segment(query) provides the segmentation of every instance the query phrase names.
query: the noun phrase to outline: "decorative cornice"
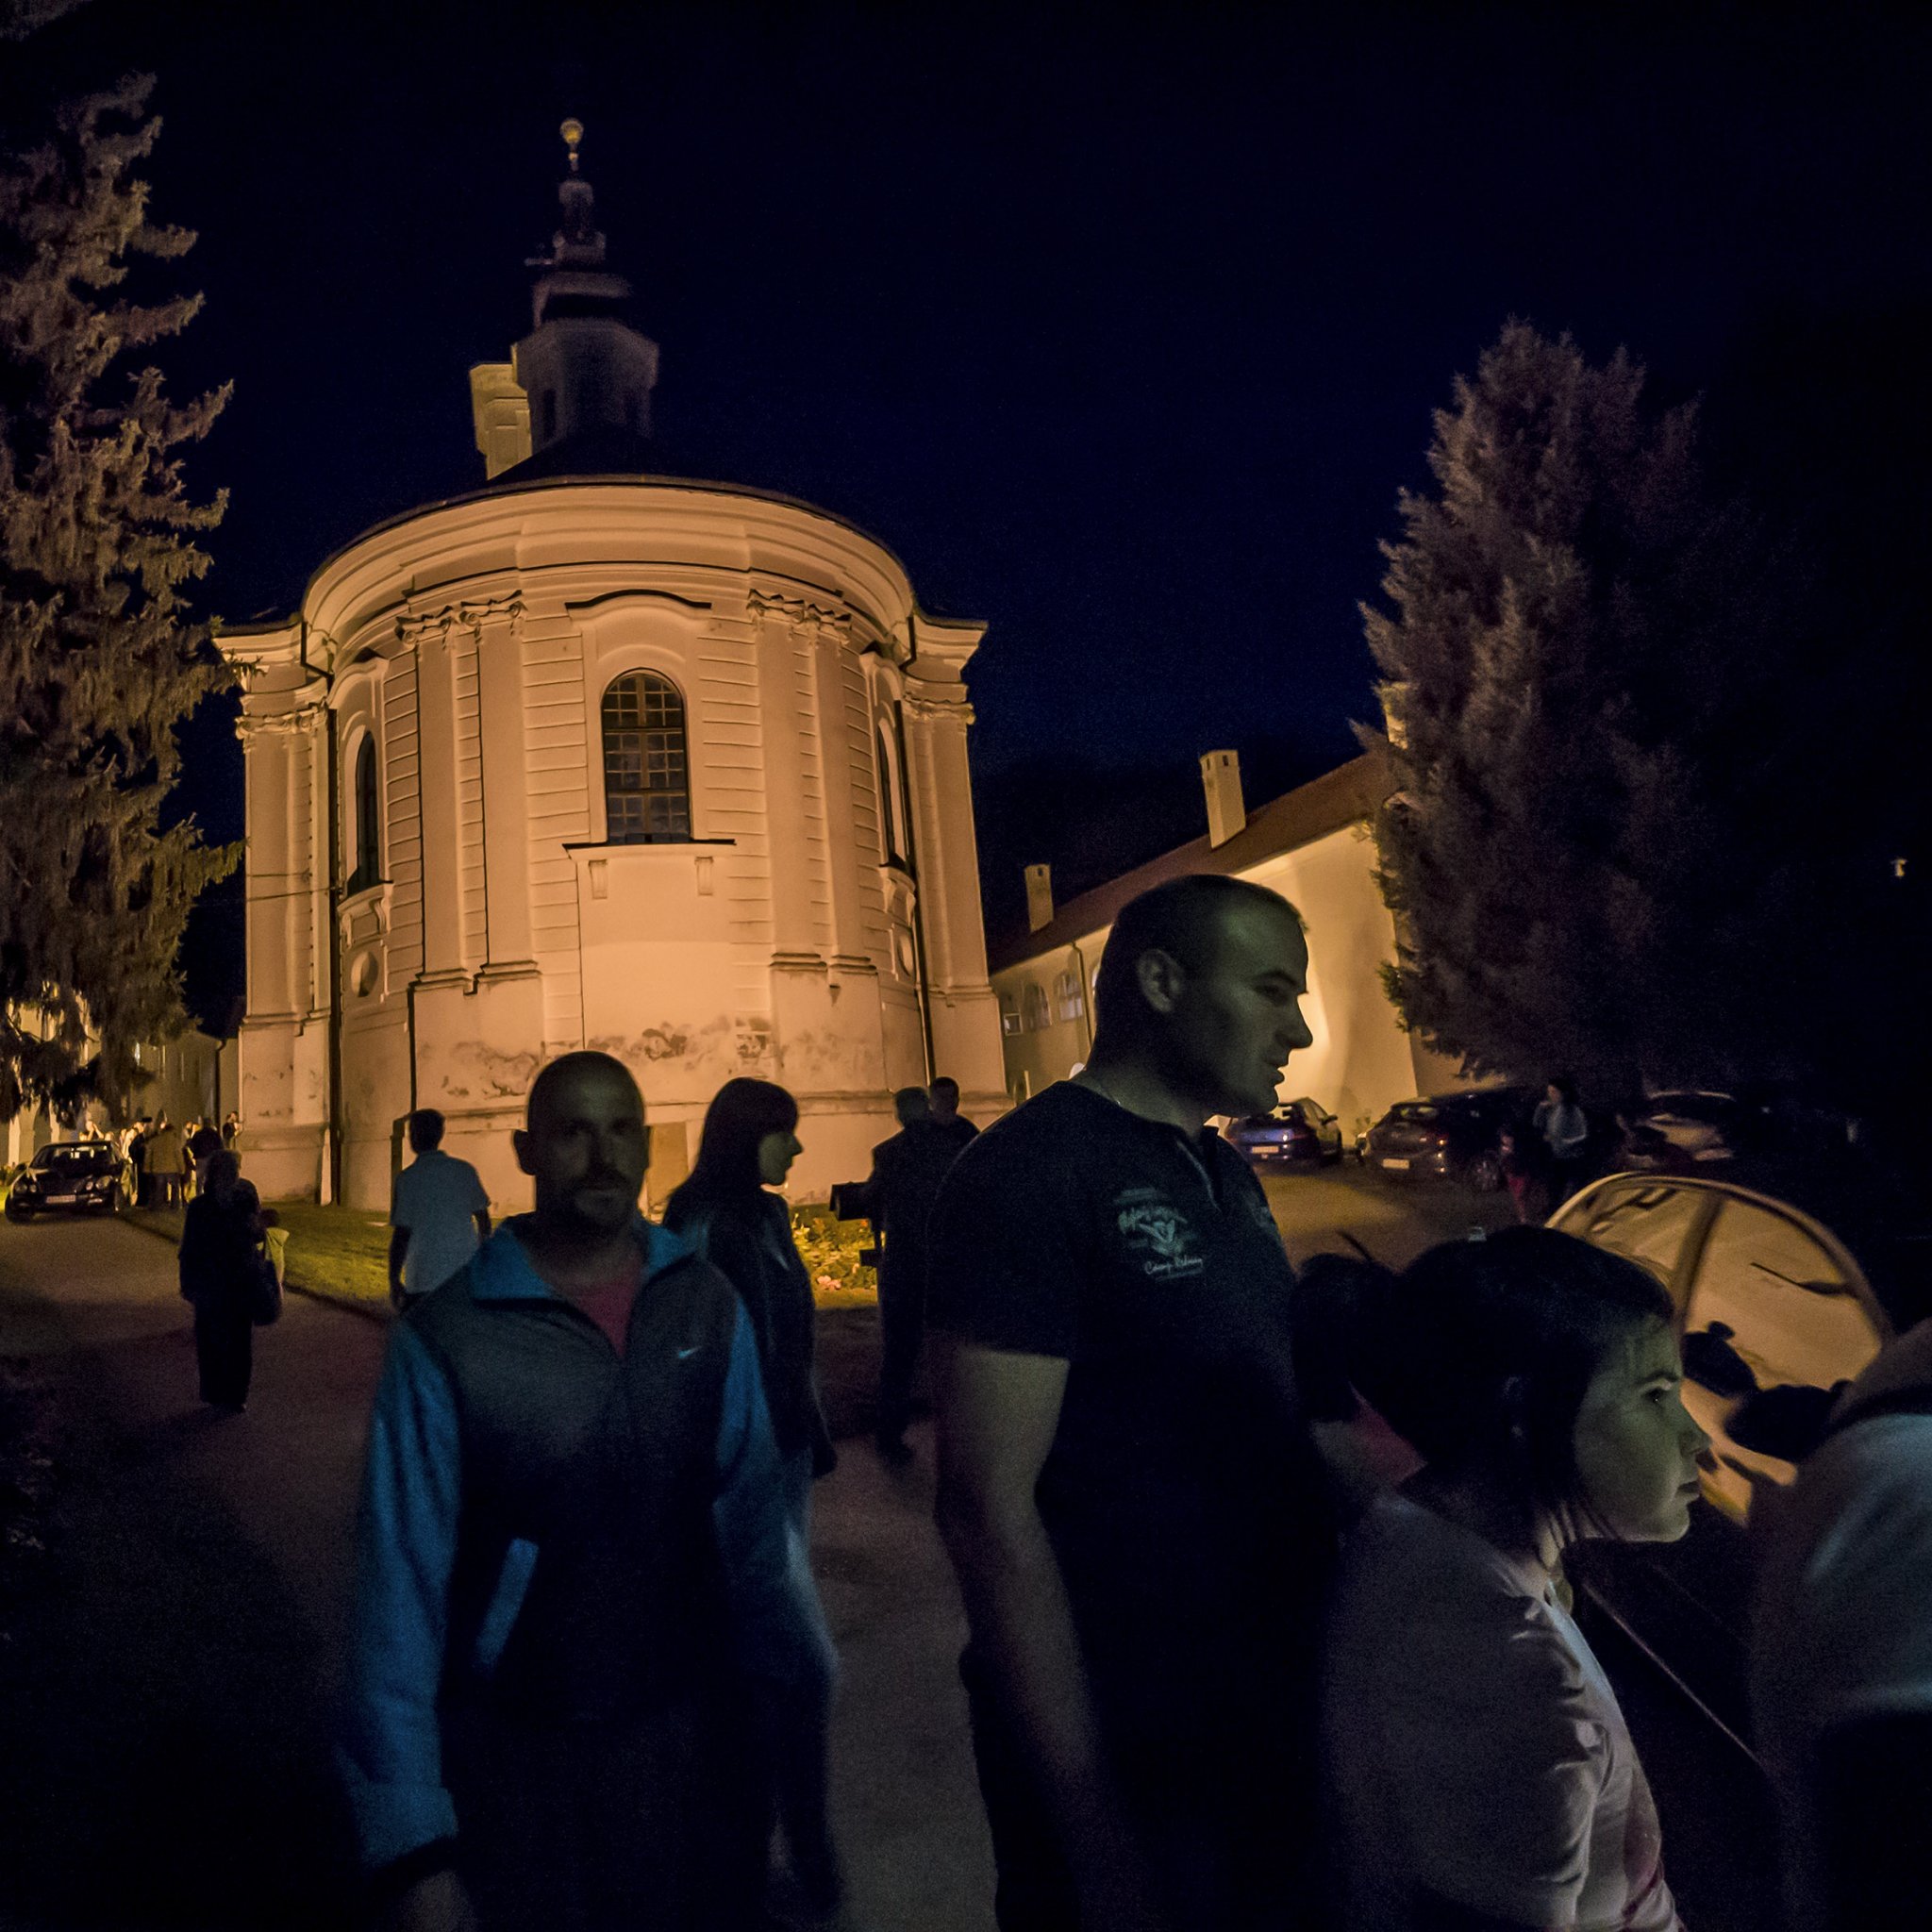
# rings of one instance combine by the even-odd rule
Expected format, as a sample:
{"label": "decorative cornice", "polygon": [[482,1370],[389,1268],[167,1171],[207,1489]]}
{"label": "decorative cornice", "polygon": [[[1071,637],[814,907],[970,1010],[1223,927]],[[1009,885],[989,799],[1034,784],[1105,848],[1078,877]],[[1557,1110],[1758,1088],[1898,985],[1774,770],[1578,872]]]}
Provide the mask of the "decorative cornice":
{"label": "decorative cornice", "polygon": [[457,629],[466,629],[479,639],[484,623],[497,619],[506,619],[514,625],[522,621],[525,611],[520,593],[513,591],[502,596],[478,600],[463,600],[434,610],[408,612],[395,618],[397,639],[407,641],[438,632],[446,637]]}
{"label": "decorative cornice", "polygon": [[290,708],[275,711],[250,711],[245,705],[236,723],[236,736],[245,743],[251,738],[265,736],[297,735],[313,727],[326,709],[325,700],[319,695],[300,700]]}
{"label": "decorative cornice", "polygon": [[955,722],[969,726],[976,722],[976,714],[963,693],[963,687],[955,687],[962,691],[962,695],[956,699],[943,699],[915,693],[908,689],[900,701],[902,708],[907,717],[916,720]]}
{"label": "decorative cornice", "polygon": [[794,631],[815,632],[825,628],[842,640],[850,640],[852,618],[850,610],[822,607],[801,598],[796,599],[754,589],[747,592],[745,608],[748,617],[758,623],[773,616],[788,623]]}

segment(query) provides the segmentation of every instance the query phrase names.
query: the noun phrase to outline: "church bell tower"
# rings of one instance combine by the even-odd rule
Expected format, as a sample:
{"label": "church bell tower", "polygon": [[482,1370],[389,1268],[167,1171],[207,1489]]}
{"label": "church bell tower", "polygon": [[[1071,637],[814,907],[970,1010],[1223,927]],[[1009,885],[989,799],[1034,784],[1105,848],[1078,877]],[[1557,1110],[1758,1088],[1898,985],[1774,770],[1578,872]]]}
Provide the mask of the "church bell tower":
{"label": "church bell tower", "polygon": [[651,399],[658,366],[658,346],[626,321],[632,285],[607,266],[605,235],[596,227],[593,191],[578,166],[583,125],[573,118],[560,125],[569,168],[558,190],[561,219],[547,255],[533,259],[532,330],[514,346],[510,363],[476,365],[470,373],[475,437],[489,478],[566,441],[600,451],[605,458],[620,448],[636,459],[619,466],[601,459],[590,467],[644,467],[640,446],[651,434]]}

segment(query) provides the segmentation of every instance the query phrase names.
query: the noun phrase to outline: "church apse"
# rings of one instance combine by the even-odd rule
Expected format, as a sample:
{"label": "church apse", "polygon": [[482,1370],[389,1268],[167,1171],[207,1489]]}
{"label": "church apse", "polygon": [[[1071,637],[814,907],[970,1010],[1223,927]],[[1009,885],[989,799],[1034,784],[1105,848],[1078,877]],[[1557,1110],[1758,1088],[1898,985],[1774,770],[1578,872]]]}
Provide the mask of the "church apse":
{"label": "church apse", "polygon": [[984,626],[928,618],[891,553],[836,516],[770,493],[679,477],[652,441],[658,351],[629,320],[632,290],[607,263],[575,132],[556,238],[535,266],[531,327],[508,364],[479,365],[470,382],[486,484],[375,528],[322,566],[288,622],[223,632],[224,651],[249,673],[242,729],[248,769],[249,1005],[242,1041],[244,1158],[265,1196],[316,1194],[386,1207],[403,1119],[413,1106],[442,1109],[449,1150],[475,1162],[500,1208],[528,1199],[509,1144],[532,1074],[558,1052],[595,1044],[632,1068],[666,1145],[695,1146],[704,1109],[724,1080],[745,1072],[783,1081],[798,1094],[805,1147],[793,1191],[818,1198],[891,1128],[891,1091],[949,1072],[983,1117],[1003,1098],[996,1012],[987,981],[972,822],[964,672]]}

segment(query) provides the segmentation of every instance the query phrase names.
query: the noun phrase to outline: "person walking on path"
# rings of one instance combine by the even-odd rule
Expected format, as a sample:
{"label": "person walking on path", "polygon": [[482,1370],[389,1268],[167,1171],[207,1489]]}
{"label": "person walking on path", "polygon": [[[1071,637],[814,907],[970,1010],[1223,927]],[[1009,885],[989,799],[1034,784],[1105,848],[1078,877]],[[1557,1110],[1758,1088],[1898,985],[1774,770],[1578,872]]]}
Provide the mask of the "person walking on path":
{"label": "person walking on path", "polygon": [[925,1327],[928,1261],[927,1223],[941,1184],[963,1147],[977,1131],[954,1114],[951,1125],[933,1119],[925,1089],[902,1089],[893,1098],[900,1132],[874,1148],[871,1176],[854,1194],[881,1241],[878,1274],[881,1345],[875,1431],[876,1451],[889,1462],[905,1462],[912,1453],[903,1437],[911,1414],[911,1394]]}
{"label": "person walking on path", "polygon": [[233,1150],[237,1144],[240,1129],[239,1114],[231,1110],[223,1120],[220,1130],[221,1137],[224,1146]]}
{"label": "person walking on path", "polygon": [[1788,1924],[1791,1932],[1917,1932],[1926,1916],[1922,1830],[1932,1793],[1932,1320],[1889,1344],[1839,1399],[1823,1442],[1803,1460],[1789,1492],[1760,1491],[1753,1506],[1757,1596],[1753,1607],[1752,1705],[1756,1740],[1778,1802]]}
{"label": "person walking on path", "polygon": [[793,1239],[787,1204],[777,1192],[799,1152],[796,1103],[785,1088],[742,1076],[724,1083],[708,1109],[695,1167],[667,1201],[663,1224],[729,1279],[749,1312],[792,1522],[805,1538],[811,1483],[830,1471],[836,1459],[820,1403],[815,1375],[816,1310],[811,1283]]}
{"label": "person walking on path", "polygon": [[441,1151],[445,1121],[439,1110],[424,1108],[408,1116],[408,1136],[416,1158],[395,1176],[390,1218],[392,1230],[388,1258],[391,1305],[400,1310],[409,1300],[431,1291],[466,1266],[491,1230],[489,1196],[474,1165]]}
{"label": "person walking on path", "polygon": [[1575,1083],[1565,1075],[1549,1081],[1543,1100],[1535,1110],[1532,1124],[1547,1148],[1551,1166],[1551,1205],[1559,1206],[1581,1186],[1590,1130],[1588,1119],[1578,1103]]}
{"label": "person walking on path", "polygon": [[185,1154],[181,1133],[171,1124],[164,1111],[158,1119],[146,1143],[145,1167],[151,1182],[153,1207],[163,1209],[181,1205],[184,1188]]}
{"label": "person walking on path", "polygon": [[1311,1408],[1321,1387],[1342,1398],[1330,1421],[1346,1421],[1357,1389],[1423,1460],[1422,1469],[1374,1498],[1346,1539],[1328,1618],[1323,1664],[1328,1801],[1349,1932],[1441,1932],[1441,1928],[1617,1927],[1623,1932],[1683,1932],[1663,1870],[1657,1811],[1610,1683],[1568,1610],[1556,1579],[1565,1547],[1588,1536],[1642,1544],[1683,1538],[1709,1439],[1684,1408],[1671,1297],[1656,1277],[1631,1260],[1547,1229],[1520,1227],[1432,1248],[1397,1278],[1369,1264],[1324,1257],[1323,1292],[1355,1282],[1354,1320],[1324,1324],[1345,1350],[1336,1369],[1318,1374],[1303,1357]]}
{"label": "person walking on path", "polygon": [[1299,915],[1278,895],[1233,876],[1190,875],[1154,889],[1122,909],[1099,968],[1097,1036],[1088,1066],[991,1125],[958,1158],[930,1220],[930,1319],[939,1340],[940,1525],[959,1580],[972,1635],[962,1668],[998,1873],[996,1913],[1004,1932],[1231,1932],[1317,1924],[1314,1649],[1333,1540],[1324,1481],[1293,1384],[1290,1304],[1295,1281],[1259,1182],[1208,1119],[1272,1108],[1286,1061],[1311,1040],[1301,1012],[1308,958]]}
{"label": "person walking on path", "polygon": [[672,1932],[738,1932],[756,1924],[766,1874],[766,1797],[773,1770],[822,1737],[834,1659],[818,1601],[791,1554],[793,1541],[748,1316],[724,1275],[638,1211],[648,1150],[641,1097],[629,1073],[610,1056],[578,1051],[550,1063],[532,1083],[515,1153],[534,1185],[535,1211],[510,1219],[441,1290],[411,1302],[394,1326],[374,1407],[357,1536],[357,1574],[341,1759],[362,1862],[387,1925],[420,1932],[597,1932],[632,1924]]}
{"label": "person walking on path", "polygon": [[207,1183],[186,1207],[178,1253],[180,1293],[192,1306],[201,1399],[211,1406],[238,1413],[245,1407],[252,1376],[252,1338],[257,1313],[257,1287],[261,1262],[259,1248],[271,1217],[262,1210],[254,1186],[242,1178],[235,1156],[220,1150],[208,1162]]}
{"label": "person walking on path", "polygon": [[125,1155],[131,1176],[131,1204],[137,1207],[148,1206],[149,1182],[146,1169],[147,1155],[151,1141],[152,1120],[147,1116],[141,1116],[135,1123],[127,1138]]}
{"label": "person walking on path", "polygon": [[931,1122],[952,1142],[956,1153],[961,1151],[976,1138],[979,1130],[975,1124],[959,1113],[959,1089],[958,1081],[948,1075],[939,1075],[932,1080],[927,1091]]}

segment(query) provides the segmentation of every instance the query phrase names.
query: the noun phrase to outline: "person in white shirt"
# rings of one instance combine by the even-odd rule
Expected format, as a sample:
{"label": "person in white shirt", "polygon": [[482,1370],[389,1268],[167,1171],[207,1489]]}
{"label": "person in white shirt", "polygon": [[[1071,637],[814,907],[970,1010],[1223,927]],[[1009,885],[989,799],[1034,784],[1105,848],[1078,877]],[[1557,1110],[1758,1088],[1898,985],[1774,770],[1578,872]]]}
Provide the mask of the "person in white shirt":
{"label": "person in white shirt", "polygon": [[398,1310],[416,1297],[433,1291],[464,1267],[491,1231],[489,1198],[475,1166],[440,1151],[445,1122],[440,1110],[423,1108],[409,1115],[408,1129],[410,1145],[417,1158],[395,1176],[390,1220],[392,1227],[389,1262],[391,1299]]}
{"label": "person in white shirt", "polygon": [[1585,1536],[1672,1541],[1685,1534],[1707,1437],[1683,1407],[1670,1299],[1660,1282],[1634,1263],[1555,1232],[1524,1227],[1431,1249],[1398,1278],[1363,1264],[1324,1265],[1321,1293],[1354,1292],[1354,1320],[1324,1323],[1324,1342],[1354,1357],[1305,1384],[1357,1391],[1424,1459],[1416,1474],[1375,1496],[1345,1541],[1326,1637],[1324,1739],[1346,1926],[1362,1932],[1682,1932],[1663,1870],[1656,1807],[1610,1685],[1567,1608],[1558,1573],[1563,1549]]}
{"label": "person in white shirt", "polygon": [[1752,1698],[1757,1742],[1778,1800],[1788,1923],[1794,1932],[1915,1932],[1928,1921],[1922,1833],[1932,1803],[1932,1320],[1889,1345],[1839,1399],[1824,1442],[1805,1460],[1790,1491],[1763,1493],[1753,1505],[1753,1529],[1760,1540],[1753,1631]]}

